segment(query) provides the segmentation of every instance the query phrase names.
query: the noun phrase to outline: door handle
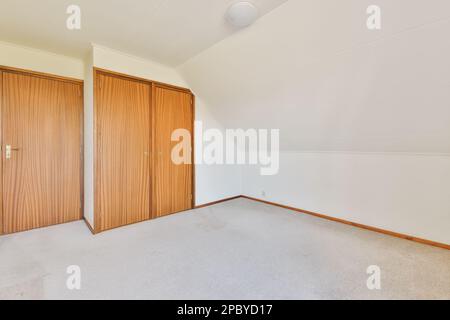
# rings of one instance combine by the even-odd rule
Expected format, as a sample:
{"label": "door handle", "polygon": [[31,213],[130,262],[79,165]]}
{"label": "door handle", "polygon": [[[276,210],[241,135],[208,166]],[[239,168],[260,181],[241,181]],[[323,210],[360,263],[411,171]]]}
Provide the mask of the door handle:
{"label": "door handle", "polygon": [[5,150],[5,155],[6,159],[10,159],[11,157],[12,150],[13,151],[18,151],[21,149],[19,148],[12,148],[11,145],[6,145]]}

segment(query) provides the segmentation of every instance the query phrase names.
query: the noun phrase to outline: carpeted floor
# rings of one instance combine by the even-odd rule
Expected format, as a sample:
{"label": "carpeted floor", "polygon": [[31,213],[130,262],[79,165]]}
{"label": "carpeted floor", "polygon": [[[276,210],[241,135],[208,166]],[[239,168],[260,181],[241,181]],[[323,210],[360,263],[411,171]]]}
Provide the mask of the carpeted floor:
{"label": "carpeted floor", "polygon": [[[93,236],[82,221],[0,237],[0,299],[215,299],[450,299],[450,251],[395,238],[244,199],[239,199],[217,205],[117,229]],[[381,267],[381,290],[369,290],[366,285],[367,269],[371,264]],[[65,284],[69,276],[66,272],[69,265],[78,265],[81,269],[81,290],[69,290]]]}

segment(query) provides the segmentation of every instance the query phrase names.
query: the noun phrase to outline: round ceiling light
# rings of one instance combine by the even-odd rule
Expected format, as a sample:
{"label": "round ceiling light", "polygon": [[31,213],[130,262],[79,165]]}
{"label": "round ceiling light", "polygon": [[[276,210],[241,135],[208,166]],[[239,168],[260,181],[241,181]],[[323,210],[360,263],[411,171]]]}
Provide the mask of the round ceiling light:
{"label": "round ceiling light", "polygon": [[233,26],[238,27],[245,27],[251,25],[258,17],[258,9],[251,3],[247,1],[243,1],[233,4],[228,10],[227,15],[227,19]]}

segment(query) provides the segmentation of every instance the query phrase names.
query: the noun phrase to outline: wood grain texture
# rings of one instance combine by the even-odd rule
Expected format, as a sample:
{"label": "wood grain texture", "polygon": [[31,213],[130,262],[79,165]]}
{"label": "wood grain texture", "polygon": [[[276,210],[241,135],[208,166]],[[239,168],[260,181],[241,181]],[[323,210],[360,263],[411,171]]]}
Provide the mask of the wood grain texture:
{"label": "wood grain texture", "polygon": [[84,81],[79,79],[50,74],[48,73],[41,72],[30,70],[26,70],[24,69],[7,66],[1,66],[0,64],[0,70],[11,73],[16,73],[35,76],[36,77],[41,77],[45,79],[56,80],[60,81],[83,85]]}
{"label": "wood grain texture", "polygon": [[[12,233],[81,219],[81,158],[80,154],[82,137],[80,133],[83,103],[81,83],[48,79],[42,76],[29,75],[18,72],[3,72],[2,79],[2,116],[3,206],[3,233]],[[13,151],[11,159],[5,159],[5,145],[9,145],[20,150]]]}
{"label": "wood grain texture", "polygon": [[164,86],[162,87],[170,88],[176,90],[185,92],[190,94],[192,93],[190,89],[182,87],[175,85],[164,83],[149,79],[130,75],[128,74],[121,73],[116,71],[108,70],[102,68],[94,67],[93,69],[95,73],[101,73],[110,75],[125,79],[133,80],[142,82],[147,83],[151,85]]}
{"label": "wood grain texture", "polygon": [[150,219],[151,215],[150,200],[151,165],[150,156],[151,147],[150,142],[150,133],[151,112],[150,108],[151,96],[151,85],[141,81],[137,81],[99,72],[96,72],[95,85],[96,148],[97,152],[96,157],[96,197],[96,231],[102,231]]}
{"label": "wood grain texture", "polygon": [[193,208],[192,199],[193,187],[192,140],[187,141],[191,150],[187,150],[192,163],[188,164],[175,164],[172,160],[172,150],[175,145],[179,143],[171,140],[172,132],[177,129],[185,129],[189,131],[192,138],[193,132],[193,104],[192,95],[188,93],[168,87],[157,85],[153,85],[154,125],[154,173],[153,196],[153,217],[159,217],[178,212],[188,210]]}

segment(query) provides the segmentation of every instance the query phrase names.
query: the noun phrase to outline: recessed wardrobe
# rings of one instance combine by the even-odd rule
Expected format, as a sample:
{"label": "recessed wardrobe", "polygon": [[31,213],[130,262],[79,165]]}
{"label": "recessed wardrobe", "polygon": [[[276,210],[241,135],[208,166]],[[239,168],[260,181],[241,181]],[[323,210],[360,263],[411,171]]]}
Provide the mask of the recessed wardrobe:
{"label": "recessed wardrobe", "polygon": [[[159,217],[193,208],[194,201],[193,164],[193,154],[192,149],[193,141],[194,97],[190,90],[104,70],[94,68],[94,182],[94,216],[95,226],[94,231],[98,232]],[[189,148],[183,148],[184,156],[190,160],[179,164],[171,160],[174,147],[182,141],[171,138],[176,129],[183,129],[189,133],[187,144]]]}

